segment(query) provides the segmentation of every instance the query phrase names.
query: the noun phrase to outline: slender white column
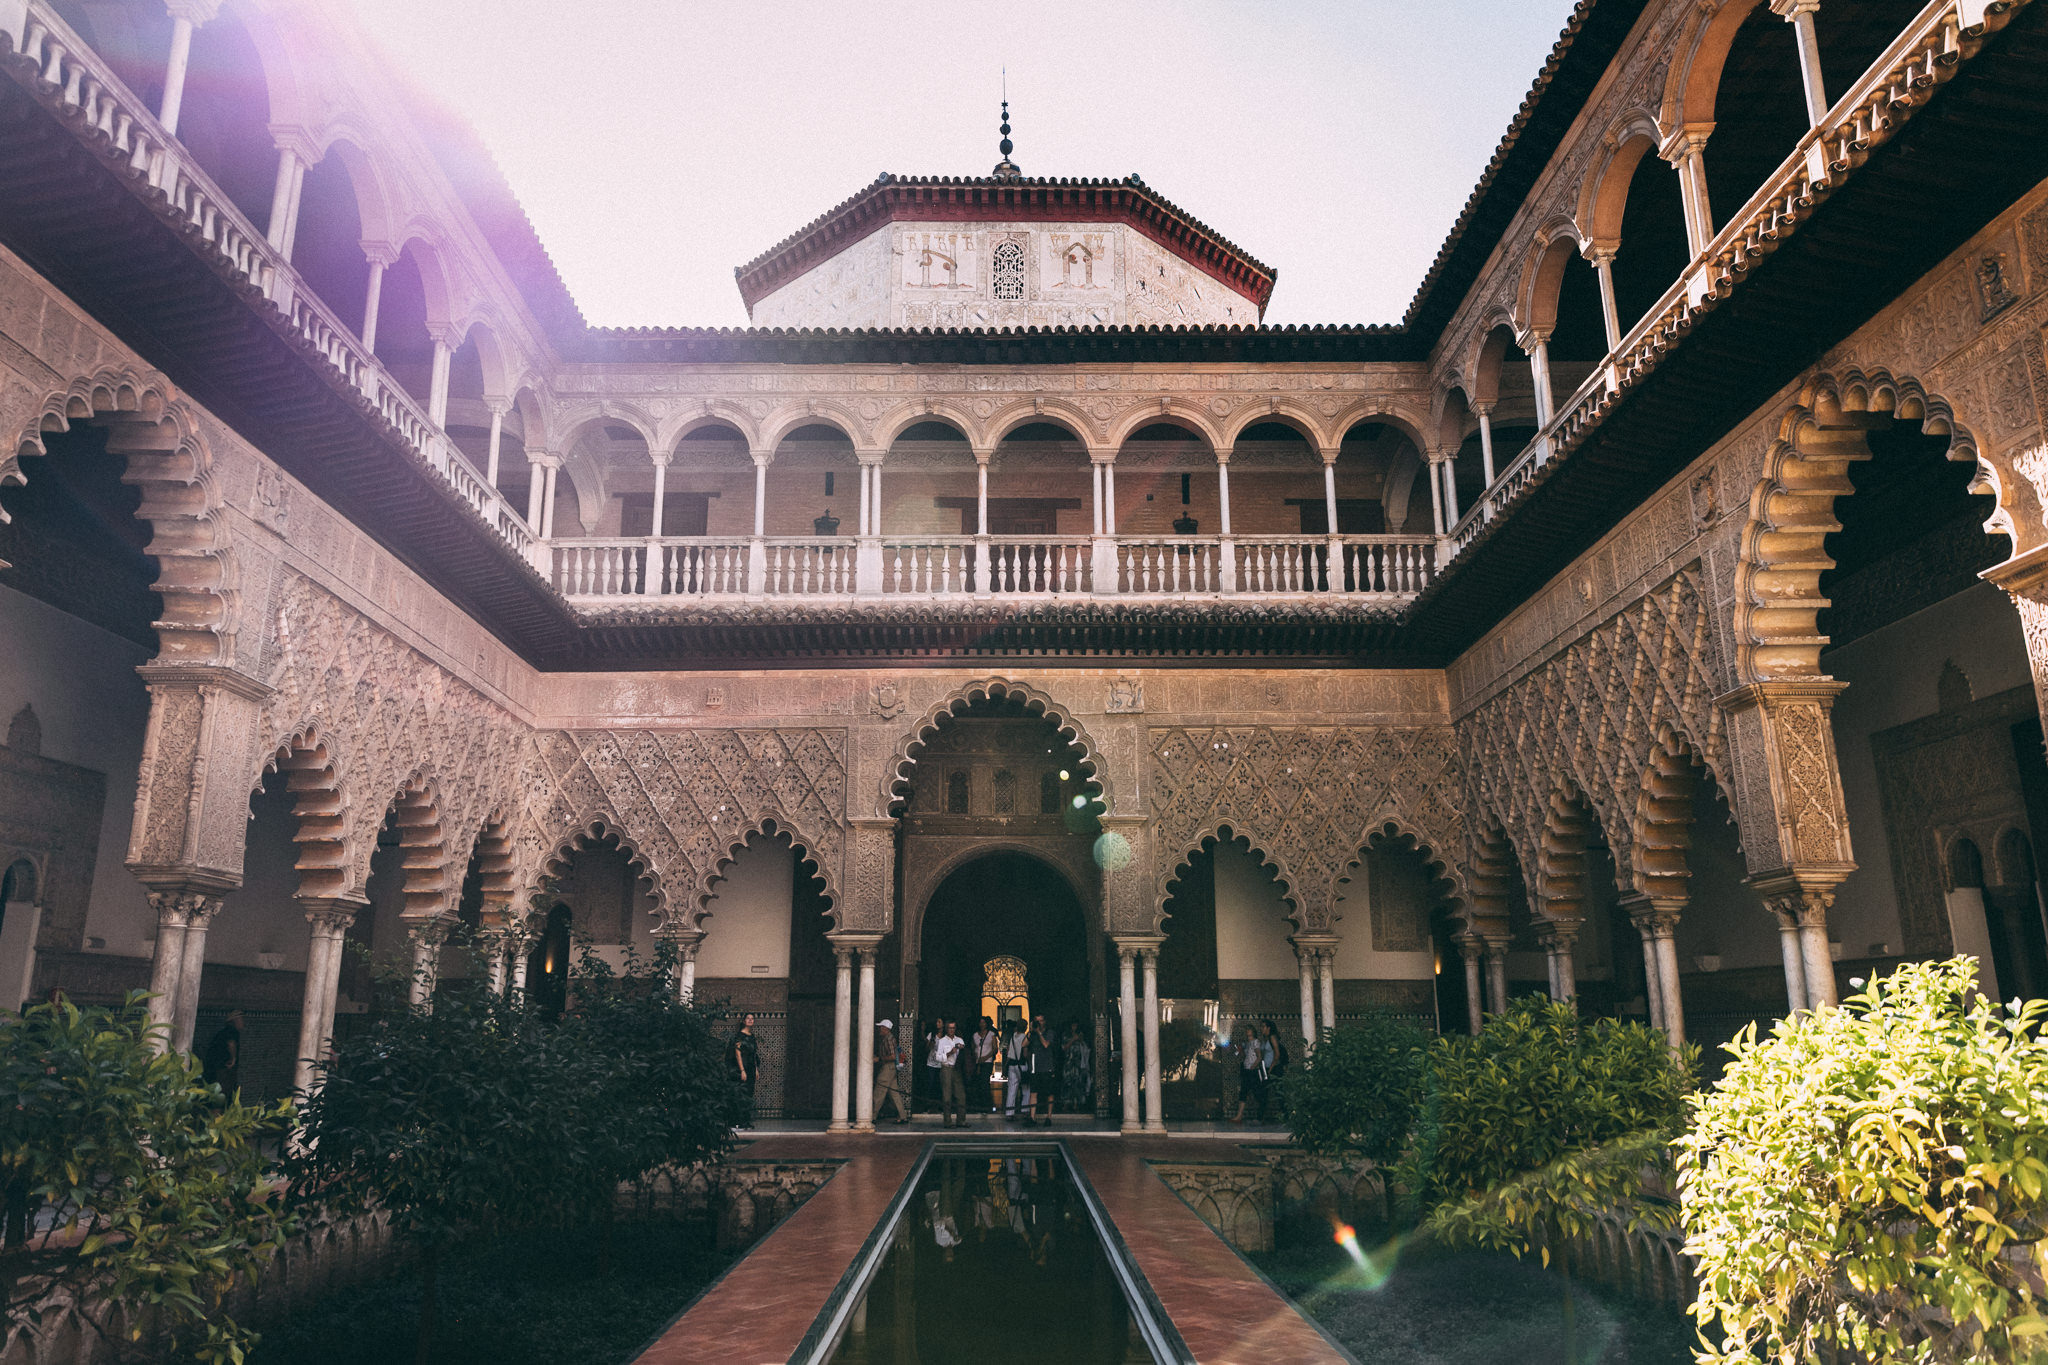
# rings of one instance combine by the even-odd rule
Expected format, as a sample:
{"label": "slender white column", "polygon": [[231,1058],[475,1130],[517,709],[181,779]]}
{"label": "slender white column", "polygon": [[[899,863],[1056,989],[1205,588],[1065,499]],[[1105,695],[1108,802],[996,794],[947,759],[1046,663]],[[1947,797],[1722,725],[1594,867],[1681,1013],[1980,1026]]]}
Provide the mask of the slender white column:
{"label": "slender white column", "polygon": [[324,1058],[331,1035],[345,934],[362,903],[323,899],[301,900],[310,929],[308,962],[304,976],[299,1037],[294,1066],[293,1091],[301,1096],[311,1091],[320,1061]]}
{"label": "slender white column", "polygon": [[1667,923],[1658,925],[1654,942],[1654,953],[1660,986],[1660,998],[1663,1008],[1664,1030],[1673,1049],[1683,1046],[1686,1036],[1679,978],[1679,967],[1675,945],[1675,926]]}
{"label": "slender white column", "polygon": [[159,119],[166,133],[175,135],[179,124],[183,92],[189,66],[190,48],[195,26],[192,18],[185,14],[175,14]]}
{"label": "slender white column", "polygon": [[1219,492],[1220,534],[1227,536],[1231,534],[1231,509],[1227,458],[1219,452],[1218,468]]}
{"label": "slender white column", "polygon": [[1554,414],[1552,399],[1550,368],[1547,347],[1548,334],[1544,332],[1531,332],[1528,348],[1535,391],[1539,427],[1548,425]]}
{"label": "slender white column", "polygon": [[1646,977],[1646,1001],[1650,1025],[1662,1029],[1665,1017],[1665,1005],[1663,995],[1663,985],[1658,965],[1656,944],[1652,927],[1638,918],[1636,924],[1642,944]]}
{"label": "slender white column", "polygon": [[1774,0],[1772,7],[1792,24],[1799,54],[1802,82],[1808,109],[1810,127],[1820,127],[1829,107],[1825,91],[1814,18],[1820,0],[1790,0],[1789,13],[1784,0]]}
{"label": "slender white column", "polygon": [[1321,1002],[1321,1029],[1327,1031],[1336,1027],[1336,1013],[1334,991],[1334,948],[1318,949],[1316,956]]}
{"label": "slender white column", "polygon": [[502,995],[505,989],[510,952],[508,943],[503,933],[494,933],[484,937],[485,943],[488,992],[493,995]]}
{"label": "slender white column", "polygon": [[879,536],[883,535],[882,464],[878,461],[871,466],[869,485],[872,508],[869,520],[872,535]]}
{"label": "slender white column", "polygon": [[854,1042],[856,1051],[855,1091],[856,1105],[853,1126],[856,1131],[873,1132],[874,1101],[874,1044],[876,1005],[876,947],[863,945],[859,950],[859,968],[857,1025]]}
{"label": "slender white column", "polygon": [[871,468],[868,464],[862,463],[859,467],[860,488],[859,493],[859,510],[857,526],[857,534],[862,537],[870,536],[870,500],[869,491]]}
{"label": "slender white column", "polygon": [[1803,949],[1796,915],[1777,909],[1775,915],[1778,921],[1781,941],[1781,955],[1786,981],[1789,1011],[1796,1012],[1808,1007],[1809,1001]]}
{"label": "slender white column", "polygon": [[526,520],[528,527],[537,533],[541,523],[541,511],[543,503],[545,471],[541,453],[529,451],[530,473]]}
{"label": "slender white column", "polygon": [[1100,538],[1105,532],[1105,512],[1103,466],[1100,462],[1091,461],[1092,495],[1092,521],[1093,535]]}
{"label": "slender white column", "polygon": [[[531,940],[522,932],[514,938],[510,947],[510,991],[524,993],[527,985]],[[689,974],[694,970],[694,953],[685,960],[685,994],[687,998]]]}
{"label": "slender white column", "polygon": [[1490,420],[1491,405],[1473,405],[1473,410],[1478,418],[1481,441],[1482,469],[1485,487],[1490,488],[1495,480],[1495,461]]}
{"label": "slender white column", "polygon": [[308,167],[302,160],[295,163],[282,235],[276,244],[287,260],[291,259],[295,244],[296,231],[303,195],[303,188]]}
{"label": "slender white column", "polygon": [[1712,240],[1715,230],[1704,170],[1704,149],[1709,134],[1696,130],[1684,130],[1667,143],[1663,153],[1677,166],[1691,254],[1696,259]]}
{"label": "slender white column", "polygon": [[292,199],[299,169],[299,161],[295,148],[284,147],[279,150],[279,158],[272,199],[266,226],[266,241],[290,260],[290,244],[285,233],[291,214]]}
{"label": "slender white column", "polygon": [[1596,250],[1590,258],[1595,268],[1599,286],[1608,353],[1612,353],[1619,348],[1622,332],[1619,323],[1612,270],[1614,252],[1607,250]]}
{"label": "slender white column", "polygon": [[551,458],[546,465],[541,534],[542,539],[552,539],[555,515],[558,474],[561,461],[557,458]]}
{"label": "slender white column", "polygon": [[361,339],[365,350],[374,354],[377,334],[381,299],[381,288],[386,261],[373,255],[369,260],[369,271]]}
{"label": "slender white column", "polygon": [[1317,1036],[1317,1030],[1313,954],[1312,950],[1296,946],[1299,971],[1299,995],[1301,1031],[1305,1048],[1313,1046]]}
{"label": "slender white column", "polygon": [[183,967],[183,945],[186,929],[186,897],[176,893],[151,891],[149,895],[158,913],[157,935],[154,949],[147,1016],[150,1024],[162,1030],[156,1035],[155,1046],[160,1050],[170,1050],[175,1031],[178,996]]}
{"label": "slender white column", "polygon": [[1441,463],[1443,491],[1446,507],[1446,526],[1455,526],[1460,519],[1460,510],[1457,498],[1455,470],[1455,454],[1447,451]]}
{"label": "slender white column", "polygon": [[1116,534],[1116,511],[1115,462],[1111,460],[1102,466],[1102,475],[1105,494],[1105,510],[1104,514],[1105,534],[1111,536]]}
{"label": "slender white column", "polygon": [[1142,950],[1143,974],[1143,1002],[1145,1025],[1145,1085],[1147,1093],[1145,1130],[1165,1132],[1163,1109],[1163,1084],[1157,975],[1158,948],[1149,947]]}
{"label": "slender white column", "polygon": [[653,499],[649,534],[651,538],[659,538],[663,533],[663,521],[665,497],[665,478],[669,460],[666,456],[653,458],[654,478]]}
{"label": "slender white column", "polygon": [[1135,949],[1118,946],[1119,967],[1122,1103],[1122,1133],[1137,1133],[1141,1128],[1139,1101],[1139,1042],[1137,1012],[1138,1008],[1134,961]]}
{"label": "slender white column", "polygon": [[988,463],[985,458],[977,461],[977,535],[989,535],[988,496]]}
{"label": "slender white column", "polygon": [[833,1063],[832,1106],[828,1131],[845,1131],[849,1129],[848,1108],[851,1096],[850,1079],[853,978],[851,961],[854,951],[851,947],[834,944],[836,964]]}
{"label": "slender white column", "polygon": [[447,932],[445,926],[437,921],[415,925],[408,933],[411,944],[411,971],[408,994],[409,1002],[416,1007],[430,1007],[438,976],[438,957]]}
{"label": "slender white column", "polygon": [[493,399],[488,401],[491,418],[487,450],[486,482],[495,492],[499,475],[504,415],[510,406],[504,399]]}
{"label": "slender white column", "polygon": [[1488,941],[1485,950],[1489,988],[1489,1001],[1492,1012],[1497,1013],[1504,1012],[1508,1006],[1509,992],[1505,968],[1506,944]]}
{"label": "slender white column", "polygon": [[754,507],[753,512],[753,534],[757,537],[765,536],[765,509],[766,477],[769,462],[766,458],[756,458],[755,463]]}
{"label": "slender white column", "polygon": [[1439,476],[1441,463],[1432,453],[1429,457],[1429,480],[1431,492],[1435,534],[1442,536],[1447,532],[1442,481]]}
{"label": "slender white column", "polygon": [[1824,917],[1824,908],[1814,907],[1801,916],[1800,938],[1807,993],[1807,1004],[1811,1009],[1838,1004],[1832,954]]}
{"label": "slender white column", "polygon": [[1548,956],[1551,978],[1551,991],[1553,998],[1561,1001],[1573,998],[1576,994],[1575,968],[1572,953],[1578,926],[1553,921],[1540,931],[1539,939]]}
{"label": "slender white column", "polygon": [[452,350],[449,339],[445,336],[435,336],[433,340],[433,352],[428,411],[429,421],[435,427],[445,429],[449,393]]}
{"label": "slender white column", "polygon": [[1334,536],[1339,534],[1337,499],[1334,475],[1335,450],[1324,453],[1323,470],[1327,534]]}

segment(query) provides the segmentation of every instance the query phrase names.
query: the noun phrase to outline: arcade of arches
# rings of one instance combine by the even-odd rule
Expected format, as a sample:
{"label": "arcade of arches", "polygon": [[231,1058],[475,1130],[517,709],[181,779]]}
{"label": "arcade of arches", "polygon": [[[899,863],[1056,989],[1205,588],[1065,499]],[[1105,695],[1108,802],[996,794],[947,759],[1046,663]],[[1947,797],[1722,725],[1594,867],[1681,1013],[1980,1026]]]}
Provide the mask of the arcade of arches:
{"label": "arcade of arches", "polygon": [[[361,64],[330,6],[263,0],[173,6],[0,0],[0,112],[22,127],[19,195],[0,185],[0,720],[0,1006],[50,992],[105,1001],[142,986],[178,1048],[244,1010],[248,1087],[273,1096],[305,1084],[327,1040],[391,1004],[369,964],[414,971],[414,997],[468,976],[562,1007],[573,954],[678,951],[684,989],[758,1015],[762,1114],[869,1125],[874,1026],[984,1013],[990,962],[1014,958],[1031,1009],[1094,1040],[1097,1114],[1131,1131],[1163,1127],[1160,1022],[1278,1023],[1305,1043],[1369,1008],[1462,1032],[1519,993],[1543,992],[1708,1045],[1904,959],[1974,953],[1987,992],[2048,993],[2040,849],[2048,828],[2041,703],[2048,694],[2048,182],[2037,131],[2018,70],[2048,6],[1651,1],[1559,48],[1583,78],[1541,87],[1471,218],[1399,328],[1259,326],[1275,276],[1137,181],[931,180],[885,178],[738,274],[743,298],[773,329],[589,329],[467,134]],[[119,218],[154,247],[96,247],[104,291],[76,286],[76,240]],[[224,316],[262,353],[246,365],[190,329]],[[1852,215],[1914,194],[1944,202],[1866,231]],[[1968,196],[1904,173],[1932,160],[1970,178]],[[178,251],[205,266],[120,279]]]}

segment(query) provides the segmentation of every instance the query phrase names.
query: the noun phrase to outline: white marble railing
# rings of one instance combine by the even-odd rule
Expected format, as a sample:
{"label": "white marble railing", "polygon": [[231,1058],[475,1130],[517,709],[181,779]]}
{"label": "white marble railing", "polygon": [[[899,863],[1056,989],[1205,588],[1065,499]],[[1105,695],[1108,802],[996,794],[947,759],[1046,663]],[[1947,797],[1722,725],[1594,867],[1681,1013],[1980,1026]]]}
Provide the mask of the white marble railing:
{"label": "white marble railing", "polygon": [[1728,298],[1750,268],[1780,245],[1878,146],[1895,134],[1940,84],[1952,77],[1990,29],[2002,26],[2027,0],[1950,0],[1929,4],[1804,137],[1610,353],[1476,501],[1450,533],[1444,559],[1447,564],[1472,543],[1484,526],[1503,514],[1546,465],[1569,454],[1602,421],[1621,393],[1651,372],[1690,329],[1698,315]]}
{"label": "white marble railing", "polygon": [[871,596],[930,599],[1049,597],[1091,595],[1154,599],[1214,596],[1412,598],[1436,573],[1436,541],[1428,536],[1294,536],[1246,537],[1116,537],[996,536],[741,538],[683,537],[558,540],[546,545],[550,581],[566,597],[586,603],[625,603],[653,598],[842,599]]}
{"label": "white marble railing", "polygon": [[37,65],[39,82],[75,115],[80,132],[125,155],[128,172],[158,192],[208,251],[277,307],[295,334],[376,407],[402,440],[524,558],[535,558],[534,539],[525,522],[429,419],[424,408],[386,373],[381,363],[304,284],[283,254],[268,242],[140,100],[44,0],[16,0],[12,5],[0,3],[0,31],[16,39],[16,52]]}

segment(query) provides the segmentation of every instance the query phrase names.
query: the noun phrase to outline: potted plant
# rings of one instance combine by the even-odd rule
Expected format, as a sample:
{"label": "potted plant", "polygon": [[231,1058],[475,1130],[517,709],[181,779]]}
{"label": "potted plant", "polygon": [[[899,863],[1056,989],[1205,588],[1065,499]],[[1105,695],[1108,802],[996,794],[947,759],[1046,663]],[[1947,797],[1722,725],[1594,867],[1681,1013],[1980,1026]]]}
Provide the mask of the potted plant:
{"label": "potted plant", "polygon": [[1194,535],[1198,529],[1198,522],[1196,518],[1185,512],[1173,521],[1172,525],[1175,532],[1182,535]]}
{"label": "potted plant", "polygon": [[828,507],[822,515],[813,520],[814,534],[821,537],[836,535],[840,520],[833,516]]}

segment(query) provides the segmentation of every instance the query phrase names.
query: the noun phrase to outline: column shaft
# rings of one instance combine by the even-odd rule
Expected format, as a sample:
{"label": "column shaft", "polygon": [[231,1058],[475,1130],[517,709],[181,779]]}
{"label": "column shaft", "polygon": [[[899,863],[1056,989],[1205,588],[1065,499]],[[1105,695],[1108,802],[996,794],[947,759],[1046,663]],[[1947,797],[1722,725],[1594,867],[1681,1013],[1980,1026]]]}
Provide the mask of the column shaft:
{"label": "column shaft", "polygon": [[1495,459],[1492,433],[1490,423],[1490,406],[1481,406],[1476,409],[1481,440],[1482,469],[1485,486],[1490,488],[1495,481]]}
{"label": "column shaft", "polygon": [[1783,912],[1778,912],[1781,952],[1788,997],[1788,1011],[1796,1012],[1807,1007],[1809,1003],[1803,950],[1796,918]]}
{"label": "column shaft", "polygon": [[849,1127],[848,1110],[851,1097],[850,1080],[852,1010],[853,1006],[852,949],[835,945],[836,970],[835,989],[832,1105],[828,1131],[846,1131]]}
{"label": "column shaft", "polygon": [[1509,992],[1505,968],[1506,946],[1489,944],[1486,950],[1487,969],[1491,1010],[1495,1013],[1504,1012],[1508,1006]]}
{"label": "column shaft", "polygon": [[1147,1095],[1144,1127],[1148,1131],[1165,1131],[1163,1108],[1163,1085],[1157,975],[1157,948],[1148,948],[1142,951],[1145,1031],[1145,1086]]}
{"label": "column shaft", "polygon": [[1332,536],[1338,535],[1340,531],[1338,517],[1337,498],[1334,474],[1334,459],[1324,461],[1323,466],[1326,520],[1326,533]]}
{"label": "column shaft", "polygon": [[1539,427],[1547,426],[1554,415],[1553,399],[1550,383],[1550,371],[1546,336],[1535,336],[1528,352],[1532,370]]}
{"label": "column shaft", "polygon": [[1121,1041],[1122,1131],[1130,1134],[1140,1130],[1138,1051],[1139,1045],[1137,1014],[1138,1008],[1133,949],[1119,948],[1120,1034]]}
{"label": "column shaft", "polygon": [[1817,5],[1801,4],[1790,17],[1794,30],[1799,55],[1803,88],[1808,109],[1810,127],[1819,127],[1825,118],[1828,107],[1813,12]]}
{"label": "column shaft", "polygon": [[286,229],[290,217],[292,197],[298,163],[296,151],[289,147],[280,149],[272,200],[266,225],[266,239],[271,246],[290,260],[290,245],[286,238]]}
{"label": "column shaft", "polygon": [[312,1090],[320,1061],[324,1058],[331,1032],[346,930],[353,912],[335,913],[317,909],[309,911],[309,952],[303,987],[299,1038],[294,1064],[293,1091],[303,1096]]}
{"label": "column shaft", "polygon": [[438,337],[433,340],[433,349],[428,410],[429,421],[434,427],[445,429],[452,357],[452,349],[445,339]]}
{"label": "column shaft", "polygon": [[1433,517],[1435,534],[1441,536],[1447,532],[1442,480],[1438,477],[1440,473],[1440,462],[1432,460],[1429,467]]}
{"label": "column shaft", "polygon": [[1231,535],[1231,508],[1228,473],[1228,462],[1220,460],[1218,464],[1219,494],[1220,534],[1226,536]]}
{"label": "column shaft", "polygon": [[1608,350],[1611,355],[1619,347],[1622,331],[1619,323],[1612,271],[1612,255],[1604,251],[1595,255],[1593,259],[1598,281]]}
{"label": "column shaft", "polygon": [[1655,952],[1664,1016],[1664,1031],[1674,1050],[1685,1043],[1685,1030],[1674,932],[1668,928],[1659,929],[1655,942]]}
{"label": "column shaft", "polygon": [[1334,949],[1324,949],[1317,952],[1317,962],[1321,1002],[1321,1029],[1327,1031],[1336,1028],[1336,1012],[1334,990]]}
{"label": "column shaft", "polygon": [[1803,920],[1799,931],[1803,962],[1808,1006],[1812,1008],[1836,1005],[1838,1001],[1831,948],[1823,914],[1819,912],[1810,912]]}
{"label": "column shaft", "polygon": [[1098,537],[1104,535],[1105,519],[1105,509],[1103,467],[1101,463],[1091,461],[1092,497],[1092,522],[1093,534]]}
{"label": "column shaft", "polygon": [[551,462],[546,466],[542,516],[541,535],[543,539],[552,539],[554,526],[559,463]]}
{"label": "column shaft", "polygon": [[756,461],[755,468],[753,534],[758,537],[765,535],[765,487],[767,468],[767,461]]}
{"label": "column shaft", "polygon": [[1305,1047],[1312,1047],[1317,1035],[1313,956],[1311,951],[1296,947],[1299,972],[1299,998],[1301,1031]]}
{"label": "column shaft", "polygon": [[853,1126],[856,1131],[873,1132],[874,1102],[874,1044],[876,1005],[876,951],[872,946],[859,949],[859,968],[857,1026],[855,1038],[856,1074],[856,1109]]}
{"label": "column shaft", "polygon": [[663,533],[666,470],[668,463],[666,459],[654,460],[654,485],[649,534],[651,538],[659,538]]}
{"label": "column shaft", "polygon": [[870,535],[870,515],[871,505],[869,492],[871,467],[863,462],[859,467],[859,511],[857,521],[857,534],[862,537]]}
{"label": "column shaft", "polygon": [[1455,454],[1447,454],[1441,464],[1444,496],[1446,507],[1446,522],[1448,527],[1455,527],[1459,521],[1461,514],[1456,491]]}
{"label": "column shaft", "polygon": [[190,46],[195,28],[190,18],[181,16],[174,18],[159,119],[166,133],[175,135],[179,124],[183,91],[189,67]]}
{"label": "column shaft", "polygon": [[989,535],[988,502],[988,467],[985,460],[977,464],[977,535]]}
{"label": "column shaft", "polygon": [[526,521],[529,528],[537,535],[541,524],[541,510],[543,505],[545,472],[541,463],[535,461],[530,464],[530,471]]}
{"label": "column shaft", "polygon": [[365,350],[374,354],[378,325],[384,267],[384,262],[378,259],[370,259],[369,271],[361,339]]}
{"label": "column shaft", "polygon": [[181,970],[172,1040],[174,1049],[181,1052],[192,1052],[205,959],[205,945],[211,918],[219,907],[219,902],[201,902],[188,912],[181,950]]}
{"label": "column shaft", "polygon": [[503,427],[504,407],[494,401],[490,406],[491,420],[487,450],[486,482],[495,493],[499,474]]}
{"label": "column shaft", "polygon": [[147,1017],[151,1025],[160,1028],[155,1045],[161,1050],[171,1050],[176,1021],[178,992],[183,970],[183,945],[186,929],[182,899],[174,894],[151,892],[150,897],[158,912],[157,936],[153,956]]}
{"label": "column shaft", "polygon": [[1103,479],[1105,494],[1105,534],[1113,537],[1116,533],[1116,510],[1115,465],[1113,461],[1103,464]]}
{"label": "column shaft", "polygon": [[1483,1029],[1483,1009],[1481,964],[1482,950],[1476,945],[1462,945],[1460,954],[1463,962],[1466,990],[1468,1031],[1475,1038]]}

